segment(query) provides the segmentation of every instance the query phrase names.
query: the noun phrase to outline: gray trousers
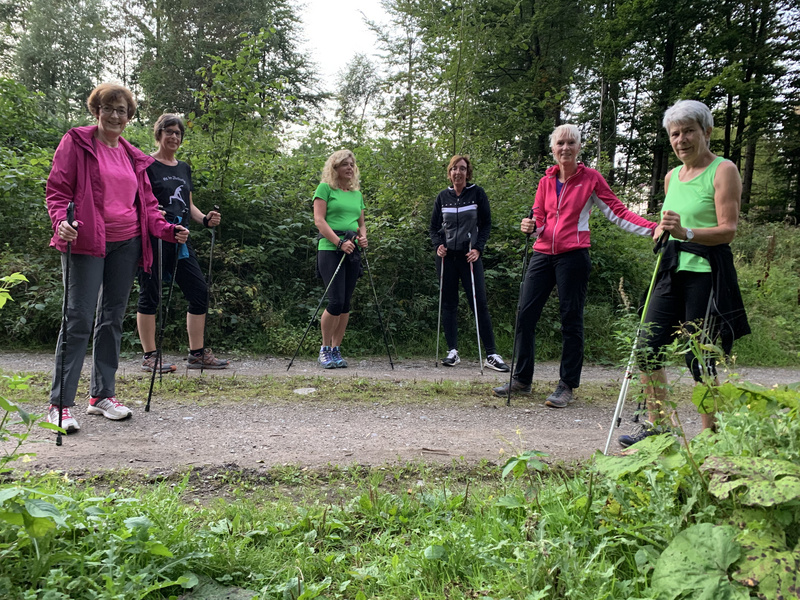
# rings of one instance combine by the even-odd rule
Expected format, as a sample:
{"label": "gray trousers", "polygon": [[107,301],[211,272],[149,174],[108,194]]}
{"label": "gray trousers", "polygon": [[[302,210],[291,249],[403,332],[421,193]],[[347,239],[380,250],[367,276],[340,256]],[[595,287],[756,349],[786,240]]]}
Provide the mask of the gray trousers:
{"label": "gray trousers", "polygon": [[[63,406],[74,406],[76,393],[92,327],[94,321],[93,352],[90,395],[103,398],[115,396],[115,376],[118,368],[123,319],[141,255],[141,239],[137,237],[126,241],[106,243],[106,257],[71,254],[67,314],[67,341],[63,359],[64,375]],[[61,392],[63,327],[57,343],[50,399],[51,404],[59,406]],[[62,272],[66,270],[66,254],[62,254]]]}

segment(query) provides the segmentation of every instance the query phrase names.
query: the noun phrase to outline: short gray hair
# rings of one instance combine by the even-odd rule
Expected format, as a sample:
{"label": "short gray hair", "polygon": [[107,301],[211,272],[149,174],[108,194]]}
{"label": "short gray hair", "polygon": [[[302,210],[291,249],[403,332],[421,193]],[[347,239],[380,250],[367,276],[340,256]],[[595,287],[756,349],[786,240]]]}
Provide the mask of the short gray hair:
{"label": "short gray hair", "polygon": [[713,127],[714,123],[711,111],[704,103],[694,100],[679,100],[665,112],[663,119],[662,124],[668,133],[672,124],[679,123],[695,122],[700,125],[704,132]]}
{"label": "short gray hair", "polygon": [[559,138],[564,137],[575,140],[579,146],[581,143],[581,134],[579,129],[576,125],[570,124],[564,124],[555,128],[550,137],[550,144],[551,150],[555,145],[555,143]]}

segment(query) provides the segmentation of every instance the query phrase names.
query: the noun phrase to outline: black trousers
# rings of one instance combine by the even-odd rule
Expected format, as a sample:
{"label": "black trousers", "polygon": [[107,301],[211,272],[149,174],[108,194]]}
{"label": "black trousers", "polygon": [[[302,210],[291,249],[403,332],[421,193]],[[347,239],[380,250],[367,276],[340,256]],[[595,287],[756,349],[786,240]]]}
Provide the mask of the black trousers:
{"label": "black trousers", "polygon": [[524,280],[518,330],[516,339],[518,360],[513,377],[526,385],[532,383],[535,361],[535,329],[544,307],[554,287],[557,287],[561,319],[562,351],[560,370],[560,379],[571,388],[579,387],[583,361],[584,343],[584,310],[591,264],[588,249],[580,249],[561,254],[551,255],[534,252]]}
{"label": "black trousers", "polygon": [[[457,325],[459,280],[467,296],[470,309],[474,312],[470,266],[466,259],[466,253],[462,252],[449,251],[443,260],[437,254],[437,274],[441,273],[442,263],[444,263],[444,274],[442,284],[442,324],[449,349],[458,349],[458,325]],[[488,309],[484,272],[481,258],[473,263],[478,320],[480,335],[487,355],[496,354],[496,347],[491,318]]]}

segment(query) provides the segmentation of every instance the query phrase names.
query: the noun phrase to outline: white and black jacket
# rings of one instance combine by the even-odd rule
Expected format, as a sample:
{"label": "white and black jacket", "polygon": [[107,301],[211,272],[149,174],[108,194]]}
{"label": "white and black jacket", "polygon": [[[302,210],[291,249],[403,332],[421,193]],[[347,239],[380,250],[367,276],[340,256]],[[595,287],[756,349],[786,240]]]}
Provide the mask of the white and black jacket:
{"label": "white and black jacket", "polygon": [[473,184],[469,184],[458,197],[452,187],[440,192],[435,201],[429,229],[430,236],[434,249],[443,244],[448,251],[468,252],[470,240],[467,234],[471,234],[472,247],[483,253],[491,231],[491,214],[488,197],[482,188]]}

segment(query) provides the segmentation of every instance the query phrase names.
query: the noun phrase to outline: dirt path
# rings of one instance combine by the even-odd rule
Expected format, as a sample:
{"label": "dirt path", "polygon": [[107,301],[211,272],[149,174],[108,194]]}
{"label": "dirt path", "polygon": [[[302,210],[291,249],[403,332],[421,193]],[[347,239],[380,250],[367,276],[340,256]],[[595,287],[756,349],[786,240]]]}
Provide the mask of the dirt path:
{"label": "dirt path", "polygon": [[[388,382],[401,386],[406,382],[452,380],[485,383],[487,395],[464,406],[452,401],[433,403],[410,402],[383,404],[360,401],[334,402],[320,397],[319,393],[298,388],[292,401],[254,396],[245,405],[212,397],[200,407],[189,403],[155,403],[150,413],[144,413],[141,399],[126,402],[135,412],[131,419],[117,423],[86,414],[82,405],[75,412],[81,426],[80,433],[65,437],[62,447],[55,447],[52,435],[36,434],[43,443],[30,448],[38,456],[24,467],[39,470],[60,469],[75,474],[127,467],[150,473],[168,473],[190,466],[264,469],[281,464],[298,464],[311,467],[353,464],[378,465],[404,461],[449,462],[463,459],[472,465],[483,459],[502,462],[504,454],[532,448],[549,453],[552,460],[568,461],[583,458],[604,447],[614,405],[582,397],[567,409],[557,410],[544,407],[542,401],[558,378],[558,365],[550,363],[537,365],[534,395],[514,400],[511,407],[490,395],[490,389],[507,379],[488,369],[481,377],[477,363],[464,361],[455,368],[434,368],[432,361],[402,360],[391,371],[387,359],[354,361],[349,369],[322,371],[311,360],[296,361],[288,375],[338,377]],[[231,370],[205,372],[202,377],[286,377],[287,359],[242,357],[234,360]],[[0,353],[0,369],[7,371],[51,371],[51,355]],[[741,368],[736,371],[745,379],[766,385],[800,381],[800,369]],[[619,390],[622,370],[604,367],[585,366],[582,380]],[[699,429],[699,419],[691,406],[680,410],[688,433],[693,436]],[[122,360],[120,375],[141,376],[139,358]],[[186,370],[183,362],[172,357],[180,369],[169,377],[201,377],[199,372]],[[27,408],[40,411],[37,404]]]}

